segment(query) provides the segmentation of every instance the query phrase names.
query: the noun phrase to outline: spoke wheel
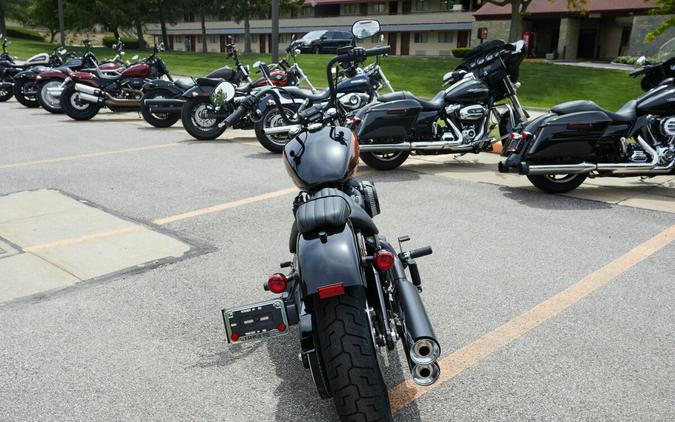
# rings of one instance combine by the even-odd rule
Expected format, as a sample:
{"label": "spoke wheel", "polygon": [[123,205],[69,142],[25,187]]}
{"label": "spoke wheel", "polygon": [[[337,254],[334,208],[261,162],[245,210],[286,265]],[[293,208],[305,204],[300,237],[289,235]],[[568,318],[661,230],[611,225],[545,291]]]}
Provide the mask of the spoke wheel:
{"label": "spoke wheel", "polygon": [[566,193],[576,188],[582,184],[588,176],[585,174],[559,174],[557,175],[533,175],[527,176],[532,184],[543,191],[549,193]]}

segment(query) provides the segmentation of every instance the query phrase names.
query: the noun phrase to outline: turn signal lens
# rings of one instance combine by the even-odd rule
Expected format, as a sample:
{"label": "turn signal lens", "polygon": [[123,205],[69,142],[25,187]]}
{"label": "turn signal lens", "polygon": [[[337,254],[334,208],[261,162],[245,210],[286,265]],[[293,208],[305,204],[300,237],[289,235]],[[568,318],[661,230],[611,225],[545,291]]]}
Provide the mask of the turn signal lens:
{"label": "turn signal lens", "polygon": [[375,254],[374,259],[375,266],[381,271],[386,271],[392,268],[394,264],[395,260],[394,254],[386,250],[380,250]]}
{"label": "turn signal lens", "polygon": [[287,278],[282,273],[276,273],[269,277],[267,284],[268,289],[275,294],[279,294],[287,290],[288,283]]}

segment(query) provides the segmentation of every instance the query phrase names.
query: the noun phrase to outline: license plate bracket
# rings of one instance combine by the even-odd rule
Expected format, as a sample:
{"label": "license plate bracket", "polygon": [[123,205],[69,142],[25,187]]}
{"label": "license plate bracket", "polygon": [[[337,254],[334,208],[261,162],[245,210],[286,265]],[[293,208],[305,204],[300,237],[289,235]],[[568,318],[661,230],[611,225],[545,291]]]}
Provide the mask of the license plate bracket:
{"label": "license plate bracket", "polygon": [[284,335],[288,333],[288,320],[284,303],[282,299],[274,299],[266,301],[221,310],[226,330],[228,343],[233,344],[269,337]]}

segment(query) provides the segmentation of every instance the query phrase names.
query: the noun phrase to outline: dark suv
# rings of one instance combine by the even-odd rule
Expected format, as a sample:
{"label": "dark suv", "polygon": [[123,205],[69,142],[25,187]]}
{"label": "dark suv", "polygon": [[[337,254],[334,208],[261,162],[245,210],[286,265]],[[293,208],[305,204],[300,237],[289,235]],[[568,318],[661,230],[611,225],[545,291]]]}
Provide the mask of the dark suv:
{"label": "dark suv", "polygon": [[336,53],[339,47],[350,45],[353,37],[351,33],[343,31],[318,30],[316,31],[311,31],[304,36],[293,43],[293,48],[301,50],[304,53]]}

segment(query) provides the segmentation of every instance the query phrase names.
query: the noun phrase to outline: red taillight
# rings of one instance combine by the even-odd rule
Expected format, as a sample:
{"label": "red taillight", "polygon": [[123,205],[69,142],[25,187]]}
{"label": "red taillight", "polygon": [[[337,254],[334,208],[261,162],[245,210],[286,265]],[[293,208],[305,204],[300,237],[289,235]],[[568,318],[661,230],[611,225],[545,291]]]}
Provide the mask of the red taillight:
{"label": "red taillight", "polygon": [[232,333],[230,337],[231,341],[236,342],[239,338],[239,337],[236,333]]}
{"label": "red taillight", "polygon": [[272,292],[276,294],[282,293],[282,292],[286,291],[288,285],[287,278],[283,274],[277,273],[269,277],[267,284],[267,289]]}
{"label": "red taillight", "polygon": [[381,271],[386,271],[392,268],[394,264],[395,260],[395,256],[390,252],[386,250],[380,250],[375,254],[374,259],[375,266]]}
{"label": "red taillight", "polygon": [[513,140],[518,140],[522,139],[522,135],[516,132],[512,132],[510,137],[512,141]]}
{"label": "red taillight", "polygon": [[285,324],[279,324],[277,328],[278,328],[278,331],[282,332],[286,330],[286,328]]}
{"label": "red taillight", "polygon": [[341,282],[337,284],[335,284],[328,286],[319,288],[318,290],[319,298],[323,299],[343,295],[344,293],[344,288]]}

